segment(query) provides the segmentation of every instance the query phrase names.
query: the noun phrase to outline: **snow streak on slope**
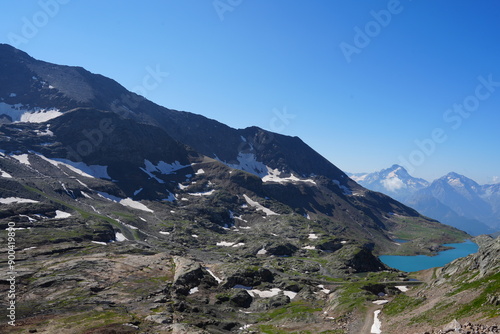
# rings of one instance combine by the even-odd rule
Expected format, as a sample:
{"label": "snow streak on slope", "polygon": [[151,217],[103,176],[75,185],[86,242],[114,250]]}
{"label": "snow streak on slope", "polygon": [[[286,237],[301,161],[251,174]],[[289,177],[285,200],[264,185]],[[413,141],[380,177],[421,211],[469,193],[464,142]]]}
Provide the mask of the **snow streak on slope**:
{"label": "snow streak on slope", "polygon": [[42,123],[54,118],[61,116],[62,114],[59,109],[53,108],[49,109],[33,108],[27,108],[23,104],[19,104],[11,105],[0,101],[0,113],[9,116],[13,122],[21,122]]}
{"label": "snow streak on slope", "polygon": [[257,160],[256,156],[252,153],[244,153],[240,152],[237,158],[238,162],[237,164],[225,163],[228,167],[248,172],[257,176],[261,178],[263,182],[274,182],[283,184],[289,182],[303,182],[310,183],[316,185],[315,181],[311,179],[300,179],[293,174],[287,177],[281,177],[282,172],[277,169],[273,169],[261,162]]}
{"label": "snow streak on slope", "polygon": [[95,165],[88,165],[83,162],[74,162],[70,160],[57,158],[50,159],[40,154],[37,154],[39,157],[57,167],[64,166],[74,172],[82,176],[90,178],[94,178],[111,179],[107,172],[107,166]]}
{"label": "snow streak on slope", "polygon": [[102,197],[112,201],[128,207],[140,210],[153,213],[154,211],[148,208],[148,207],[141,203],[137,201],[132,200],[131,198],[127,198],[123,199],[119,197],[111,195],[107,193],[103,192],[98,192],[98,194]]}
{"label": "snow streak on slope", "polygon": [[279,215],[279,214],[263,206],[259,203],[250,199],[245,193],[243,196],[248,204],[249,205],[253,207],[257,210],[259,211],[263,211],[266,215],[270,216],[271,215]]}
{"label": "snow streak on slope", "polygon": [[237,159],[239,163],[236,164],[224,163],[228,166],[232,168],[242,170],[258,176],[262,178],[268,174],[268,167],[261,162],[257,161],[255,154],[251,153],[245,153],[239,152]]}

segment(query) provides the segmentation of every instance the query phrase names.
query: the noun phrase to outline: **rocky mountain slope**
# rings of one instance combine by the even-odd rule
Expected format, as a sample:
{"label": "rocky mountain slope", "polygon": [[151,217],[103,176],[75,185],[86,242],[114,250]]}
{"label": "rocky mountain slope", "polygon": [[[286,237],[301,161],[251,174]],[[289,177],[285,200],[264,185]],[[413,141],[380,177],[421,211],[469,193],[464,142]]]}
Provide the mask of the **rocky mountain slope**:
{"label": "rocky mountain slope", "polygon": [[500,217],[498,213],[500,203],[498,199],[500,195],[500,185],[480,185],[465,176],[454,173],[450,173],[430,183],[422,179],[414,178],[401,166],[393,165],[392,167],[381,171],[367,174],[359,174],[351,175],[351,178],[370,190],[379,191],[392,197],[428,216],[465,231],[473,235],[488,234],[492,233],[500,228]]}
{"label": "rocky mountain slope", "polygon": [[[55,65],[39,61],[7,45],[0,45],[0,150],[0,237],[3,253],[7,254],[9,238],[14,238],[16,262],[9,265],[7,256],[0,260],[1,271],[0,292],[5,297],[11,287],[7,270],[12,264],[17,274],[15,280],[16,327],[2,324],[2,332],[15,332],[20,329],[52,333],[170,332],[209,333],[294,331],[327,332],[356,332],[365,315],[362,306],[383,291],[395,290],[379,282],[399,280],[398,273],[387,269],[377,258],[377,254],[434,254],[442,243],[455,242],[468,237],[465,233],[422,216],[416,211],[384,195],[361,187],[298,138],[280,135],[257,128],[233,129],[198,115],[167,109],[127,91],[114,81],[79,68]],[[392,240],[403,235],[412,241],[400,245]]]}
{"label": "rocky mountain slope", "polygon": [[[479,252],[456,260],[442,268],[431,269],[422,273],[420,277],[430,282],[421,287],[413,289],[404,295],[399,295],[382,309],[382,317],[384,325],[384,333],[436,333],[440,330],[451,329],[455,332],[468,333],[497,333],[500,329],[497,324],[500,316],[500,238],[493,239],[487,236],[481,236],[474,239],[480,246]],[[480,322],[481,326],[471,325]]]}

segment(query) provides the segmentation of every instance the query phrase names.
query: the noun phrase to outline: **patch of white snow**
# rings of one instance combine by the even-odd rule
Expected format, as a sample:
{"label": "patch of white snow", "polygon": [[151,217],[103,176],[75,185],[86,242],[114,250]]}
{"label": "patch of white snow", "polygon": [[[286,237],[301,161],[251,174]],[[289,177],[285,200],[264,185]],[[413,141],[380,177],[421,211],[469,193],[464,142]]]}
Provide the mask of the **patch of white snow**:
{"label": "patch of white snow", "polygon": [[243,196],[248,204],[249,205],[253,207],[257,210],[259,211],[263,211],[267,216],[274,215],[280,215],[256,202],[251,199],[245,194]]}
{"label": "patch of white snow", "polygon": [[37,203],[39,202],[34,200],[22,198],[16,197],[9,197],[7,198],[0,198],[0,204],[4,204],[21,203]]}
{"label": "patch of white snow", "polygon": [[63,211],[57,210],[56,211],[56,216],[53,218],[58,219],[62,219],[67,218],[72,216],[71,214]]}
{"label": "patch of white snow", "polygon": [[370,333],[375,334],[381,334],[381,322],[378,317],[381,311],[380,310],[376,310],[375,312],[374,310],[374,322],[371,328]]}
{"label": "patch of white snow", "polygon": [[122,233],[118,232],[116,232],[115,235],[115,240],[119,242],[125,241],[128,240]]}

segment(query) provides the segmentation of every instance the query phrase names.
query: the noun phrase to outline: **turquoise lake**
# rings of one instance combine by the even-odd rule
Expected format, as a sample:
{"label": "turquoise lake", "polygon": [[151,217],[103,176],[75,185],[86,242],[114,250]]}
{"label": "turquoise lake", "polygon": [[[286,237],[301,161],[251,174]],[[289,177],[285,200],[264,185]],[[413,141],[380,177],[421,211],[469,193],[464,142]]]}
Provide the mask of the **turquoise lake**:
{"label": "turquoise lake", "polygon": [[467,242],[462,243],[444,244],[455,249],[446,250],[441,252],[435,256],[427,256],[423,255],[411,256],[400,256],[384,255],[379,257],[383,263],[391,267],[402,271],[411,272],[437,267],[441,267],[449,263],[458,258],[466,256],[478,252],[478,245],[469,240],[465,241]]}

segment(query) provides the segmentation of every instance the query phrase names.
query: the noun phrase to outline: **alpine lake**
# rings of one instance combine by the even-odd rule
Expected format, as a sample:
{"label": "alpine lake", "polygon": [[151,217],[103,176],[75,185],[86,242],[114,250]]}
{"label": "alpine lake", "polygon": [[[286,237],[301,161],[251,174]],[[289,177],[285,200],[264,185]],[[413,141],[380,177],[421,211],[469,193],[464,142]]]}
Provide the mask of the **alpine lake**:
{"label": "alpine lake", "polygon": [[[407,272],[413,272],[428,269],[435,267],[441,267],[449,263],[458,258],[464,257],[477,252],[479,247],[474,242],[467,240],[466,242],[460,243],[444,244],[444,246],[452,247],[454,249],[450,249],[439,252],[436,256],[419,255],[415,256],[403,256],[383,255],[378,258],[385,264],[396,269]],[[398,242],[405,242],[402,240],[398,240]]]}

